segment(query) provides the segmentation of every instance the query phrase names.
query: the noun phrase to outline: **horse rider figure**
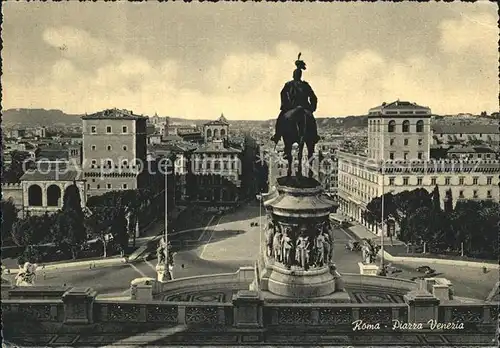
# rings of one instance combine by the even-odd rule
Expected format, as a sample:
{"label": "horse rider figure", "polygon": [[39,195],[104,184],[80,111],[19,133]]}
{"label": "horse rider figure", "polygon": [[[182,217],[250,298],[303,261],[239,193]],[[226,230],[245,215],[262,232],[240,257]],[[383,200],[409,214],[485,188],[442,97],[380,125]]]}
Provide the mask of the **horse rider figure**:
{"label": "horse rider figure", "polygon": [[317,98],[311,86],[307,82],[302,80],[302,70],[306,70],[306,63],[300,59],[301,53],[299,53],[298,58],[295,62],[296,68],[293,73],[293,79],[285,84],[281,92],[281,102],[280,113],[277,119],[275,129],[275,133],[270,139],[277,144],[283,135],[283,122],[285,113],[298,107],[301,107],[310,111],[310,113],[306,113],[311,116],[306,120],[311,124],[313,131],[313,139],[316,144],[320,139],[318,134],[316,121],[313,115],[317,107]]}

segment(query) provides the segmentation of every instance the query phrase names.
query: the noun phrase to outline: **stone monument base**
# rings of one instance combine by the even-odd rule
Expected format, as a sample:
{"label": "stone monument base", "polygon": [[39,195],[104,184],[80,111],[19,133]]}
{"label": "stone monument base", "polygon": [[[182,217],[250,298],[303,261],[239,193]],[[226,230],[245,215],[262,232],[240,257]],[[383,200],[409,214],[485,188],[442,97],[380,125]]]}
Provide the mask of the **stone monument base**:
{"label": "stone monument base", "polygon": [[[295,279],[299,272],[306,272],[302,270],[299,271],[289,270],[279,265],[275,265],[274,260],[261,253],[259,258],[255,265],[255,278],[250,287],[251,290],[259,292],[263,300],[268,303],[288,303],[293,299],[294,302],[307,303],[348,303],[352,302],[348,293],[344,291],[344,286],[342,278],[333,265],[326,266],[320,270],[321,272],[315,276],[308,276],[304,279],[299,279],[298,285]],[[314,280],[316,285],[316,290],[318,287],[323,291],[323,295],[319,294],[307,283],[306,279]],[[281,270],[288,272],[294,272],[295,276],[284,274]],[[281,277],[285,281],[277,282],[277,278]],[[275,267],[279,270],[277,273]],[[272,280],[273,273],[275,273]]]}
{"label": "stone monument base", "polygon": [[379,268],[381,268],[378,265],[374,264],[366,264],[362,262],[358,262],[358,265],[360,270],[360,274],[363,275],[370,275],[374,276],[378,275]]}
{"label": "stone monument base", "polygon": [[325,296],[335,292],[335,279],[328,266],[305,271],[301,269],[288,269],[274,263],[268,282],[268,290],[272,293],[281,296],[298,298],[317,297]]}
{"label": "stone monument base", "polygon": [[173,267],[168,265],[162,264],[160,264],[156,266],[157,276],[157,281],[162,282],[164,282],[169,281],[173,279],[171,272],[173,268]]}

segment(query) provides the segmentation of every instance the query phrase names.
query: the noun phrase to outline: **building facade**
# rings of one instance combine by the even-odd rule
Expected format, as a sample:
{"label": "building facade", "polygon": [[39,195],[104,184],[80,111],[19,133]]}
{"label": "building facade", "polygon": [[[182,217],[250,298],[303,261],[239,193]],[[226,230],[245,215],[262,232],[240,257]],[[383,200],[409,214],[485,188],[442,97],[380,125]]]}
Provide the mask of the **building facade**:
{"label": "building facade", "polygon": [[191,191],[191,198],[193,201],[206,202],[217,202],[232,203],[239,200],[241,184],[241,174],[242,166],[240,157],[242,150],[224,146],[224,141],[220,139],[211,142],[195,150],[191,156],[190,164],[192,173],[191,182],[186,185],[195,185],[196,189]]}
{"label": "building facade", "polygon": [[87,183],[87,191],[90,196],[103,194],[110,191],[119,190],[135,189],[143,187],[142,174],[148,174],[144,172],[147,156],[147,132],[146,127],[147,117],[136,115],[129,111],[114,108],[82,117],[83,127],[83,170]]}
{"label": "building facade", "polygon": [[229,123],[222,113],[221,116],[216,120],[207,123],[203,125],[203,133],[205,142],[209,142],[215,140],[227,140],[229,137]]}
{"label": "building facade", "polygon": [[[369,115],[369,124],[373,128],[369,133],[369,144],[375,148],[368,148],[369,156],[365,156],[339,151],[338,156],[339,183],[338,194],[341,212],[364,225],[376,233],[380,233],[378,226],[369,226],[363,219],[363,213],[371,200],[389,192],[396,194],[400,192],[423,188],[430,192],[438,185],[441,197],[445,197],[446,190],[451,189],[455,205],[458,200],[476,199],[481,200],[499,200],[499,161],[491,159],[473,159],[469,160],[449,159],[429,160],[429,142],[431,132],[427,118],[430,113],[429,109],[412,104],[415,110],[422,113],[406,114],[388,114],[381,111]],[[409,131],[403,131],[404,124],[409,124]],[[404,138],[412,140],[405,146]],[[422,139],[422,146],[414,142]],[[390,139],[395,139],[392,146]],[[408,104],[404,104],[405,112]],[[423,129],[417,126],[423,124]],[[419,152],[424,153],[418,157]],[[417,158],[413,157],[417,153]]]}

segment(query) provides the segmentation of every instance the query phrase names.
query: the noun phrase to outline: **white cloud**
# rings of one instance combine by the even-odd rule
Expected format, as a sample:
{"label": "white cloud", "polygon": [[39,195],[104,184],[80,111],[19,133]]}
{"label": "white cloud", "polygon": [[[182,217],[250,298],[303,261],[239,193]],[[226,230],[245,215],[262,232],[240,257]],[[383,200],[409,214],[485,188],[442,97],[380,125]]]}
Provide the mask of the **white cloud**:
{"label": "white cloud", "polygon": [[475,54],[481,56],[498,56],[498,30],[497,19],[489,13],[479,13],[474,15],[469,15],[463,14],[460,20],[453,19],[445,20],[440,24],[441,36],[440,44],[447,53],[468,54]]}
{"label": "white cloud", "polygon": [[[82,30],[66,27],[46,30],[43,34],[44,41],[56,48],[66,46],[63,57],[55,62],[47,75],[38,76],[31,86],[16,85],[15,77],[4,75],[3,81],[8,88],[4,90],[4,106],[9,107],[33,107],[58,108],[71,113],[92,112],[110,107],[129,108],[139,113],[168,115],[192,118],[215,118],[222,112],[231,119],[266,119],[275,117],[279,111],[279,93],[284,83],[291,78],[297,53],[301,50],[308,67],[303,77],[313,86],[319,99],[318,116],[333,116],[364,114],[371,107],[399,98],[430,106],[436,112],[495,111],[498,107],[498,95],[497,62],[492,65],[491,60],[474,61],[485,75],[468,79],[468,67],[464,69],[463,61],[449,58],[449,65],[436,64],[437,52],[435,57],[415,56],[399,61],[372,50],[349,51],[337,61],[326,61],[318,52],[303,50],[292,42],[281,42],[271,53],[230,53],[218,64],[196,78],[210,87],[210,92],[203,93],[199,90],[182,88],[181,62],[167,59],[158,63],[138,55],[122,54],[120,46],[92,36]],[[457,21],[445,20],[441,26],[441,47],[447,53],[465,55],[471,52],[491,53],[496,48],[497,32],[491,33],[491,16],[479,15],[472,20],[464,18]]]}

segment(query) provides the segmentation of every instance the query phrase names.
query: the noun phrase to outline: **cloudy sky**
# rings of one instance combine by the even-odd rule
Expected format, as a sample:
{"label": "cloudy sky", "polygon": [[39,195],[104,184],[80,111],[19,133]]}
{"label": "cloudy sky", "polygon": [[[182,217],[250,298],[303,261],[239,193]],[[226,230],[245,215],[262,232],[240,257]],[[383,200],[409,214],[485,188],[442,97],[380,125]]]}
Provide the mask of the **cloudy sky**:
{"label": "cloudy sky", "polygon": [[3,108],[57,108],[69,113],[93,112],[109,107],[128,108],[137,113],[166,115],[190,118],[216,118],[222,111],[228,119],[265,119],[276,117],[279,107],[279,93],[284,83],[290,79],[298,52],[302,52],[308,68],[303,77],[313,86],[319,99],[317,116],[340,116],[365,114],[368,109],[385,101],[408,100],[431,107],[435,113],[498,111],[498,34],[496,5],[486,3],[332,3],[279,3],[275,4],[241,3],[202,4],[166,3],[21,3],[3,3]]}

